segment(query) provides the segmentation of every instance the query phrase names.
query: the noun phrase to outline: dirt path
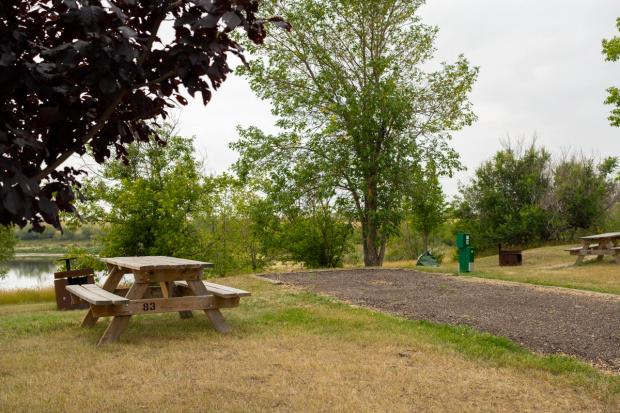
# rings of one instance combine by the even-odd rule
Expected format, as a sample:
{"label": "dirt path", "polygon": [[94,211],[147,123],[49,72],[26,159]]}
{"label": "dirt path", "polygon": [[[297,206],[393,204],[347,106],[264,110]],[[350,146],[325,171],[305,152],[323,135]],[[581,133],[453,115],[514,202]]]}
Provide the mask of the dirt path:
{"label": "dirt path", "polygon": [[609,369],[620,371],[620,296],[532,286],[522,284],[416,272],[412,270],[370,269],[329,271],[277,274],[269,274],[270,278],[318,292],[325,293],[350,302],[399,314],[411,319],[421,319],[440,323],[469,325],[479,330],[507,337],[535,351],[549,354],[558,353],[573,355]]}

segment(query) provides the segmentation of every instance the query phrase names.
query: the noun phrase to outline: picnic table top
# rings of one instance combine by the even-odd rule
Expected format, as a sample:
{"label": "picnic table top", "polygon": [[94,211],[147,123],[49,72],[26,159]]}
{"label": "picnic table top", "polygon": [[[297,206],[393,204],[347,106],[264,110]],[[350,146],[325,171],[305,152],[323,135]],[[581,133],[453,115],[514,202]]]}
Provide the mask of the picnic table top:
{"label": "picnic table top", "polygon": [[592,235],[590,236],[580,237],[580,239],[587,240],[605,239],[614,238],[620,238],[620,232],[613,232],[611,233],[607,233]]}
{"label": "picnic table top", "polygon": [[139,256],[135,257],[119,257],[101,258],[101,261],[121,267],[141,271],[145,271],[157,269],[177,269],[181,270],[186,269],[196,269],[212,267],[211,263],[173,257],[161,256]]}

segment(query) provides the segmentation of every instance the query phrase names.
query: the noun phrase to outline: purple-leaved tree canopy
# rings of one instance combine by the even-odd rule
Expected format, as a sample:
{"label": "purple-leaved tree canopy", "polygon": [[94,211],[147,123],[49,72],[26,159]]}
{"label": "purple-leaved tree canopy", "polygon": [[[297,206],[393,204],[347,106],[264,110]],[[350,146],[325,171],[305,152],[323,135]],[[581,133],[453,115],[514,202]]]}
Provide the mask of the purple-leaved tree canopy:
{"label": "purple-leaved tree canopy", "polygon": [[[1,0],[0,8],[0,225],[30,225],[35,231],[42,231],[44,222],[60,228],[59,211],[75,212],[73,187],[78,186],[77,177],[84,172],[62,165],[72,154],[84,154],[89,144],[97,162],[101,163],[111,156],[124,157],[127,144],[137,140],[147,141],[150,132],[149,121],[165,116],[175,100],[184,106],[187,102],[180,92],[181,85],[193,96],[198,92],[205,104],[231,71],[226,58],[231,53],[243,59],[242,48],[228,35],[235,29],[242,29],[252,42],[259,44],[265,39],[267,21],[287,30],[291,27],[278,17],[263,19],[257,16],[259,0]],[[157,36],[163,21],[173,21],[174,37],[165,43]]]}

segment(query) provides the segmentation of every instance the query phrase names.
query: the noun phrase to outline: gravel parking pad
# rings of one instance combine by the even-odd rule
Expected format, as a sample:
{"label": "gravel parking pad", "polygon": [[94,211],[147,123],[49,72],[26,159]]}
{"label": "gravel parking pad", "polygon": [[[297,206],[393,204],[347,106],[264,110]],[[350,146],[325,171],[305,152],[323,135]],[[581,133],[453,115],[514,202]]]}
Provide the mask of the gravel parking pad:
{"label": "gravel parking pad", "polygon": [[358,269],[277,274],[268,274],[269,278],[330,295],[349,302],[401,315],[411,319],[458,325],[468,325],[482,331],[506,337],[532,350],[547,354],[565,354],[572,355],[609,369],[620,371],[620,296],[594,293],[558,288],[446,275],[423,273],[411,270],[379,269]]}

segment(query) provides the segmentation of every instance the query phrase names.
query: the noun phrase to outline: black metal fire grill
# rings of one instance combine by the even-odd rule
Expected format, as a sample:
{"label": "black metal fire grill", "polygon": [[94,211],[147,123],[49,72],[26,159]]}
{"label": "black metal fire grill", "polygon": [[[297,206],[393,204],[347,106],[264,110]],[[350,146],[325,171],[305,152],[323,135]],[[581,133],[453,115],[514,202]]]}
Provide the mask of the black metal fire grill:
{"label": "black metal fire grill", "polygon": [[502,266],[517,266],[522,265],[522,250],[502,250],[501,244],[498,245],[499,265]]}

